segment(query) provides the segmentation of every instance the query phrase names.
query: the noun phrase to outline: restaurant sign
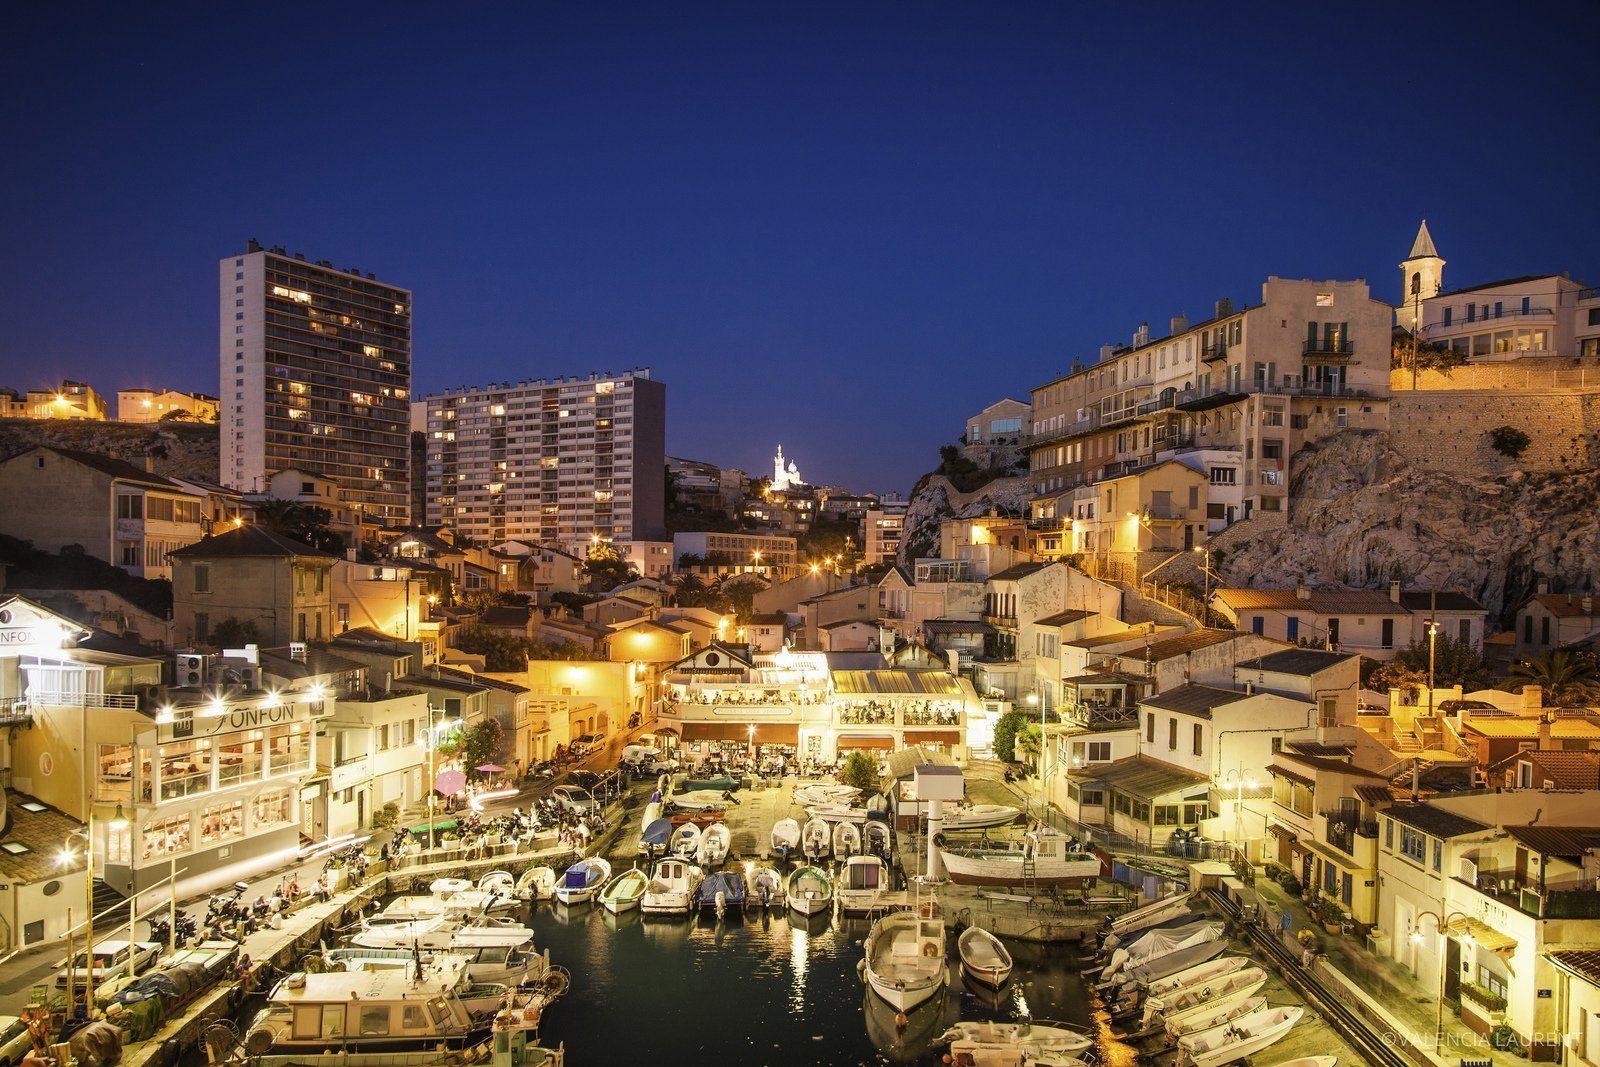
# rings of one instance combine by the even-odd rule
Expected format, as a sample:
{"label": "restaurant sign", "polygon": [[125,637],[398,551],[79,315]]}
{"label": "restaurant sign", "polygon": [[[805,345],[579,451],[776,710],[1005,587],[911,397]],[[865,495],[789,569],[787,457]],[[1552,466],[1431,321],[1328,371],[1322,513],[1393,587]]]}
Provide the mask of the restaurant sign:
{"label": "restaurant sign", "polygon": [[158,743],[239,732],[298,722],[308,722],[328,716],[327,700],[312,700],[306,695],[290,693],[270,704],[261,698],[210,705],[189,706],[157,714]]}

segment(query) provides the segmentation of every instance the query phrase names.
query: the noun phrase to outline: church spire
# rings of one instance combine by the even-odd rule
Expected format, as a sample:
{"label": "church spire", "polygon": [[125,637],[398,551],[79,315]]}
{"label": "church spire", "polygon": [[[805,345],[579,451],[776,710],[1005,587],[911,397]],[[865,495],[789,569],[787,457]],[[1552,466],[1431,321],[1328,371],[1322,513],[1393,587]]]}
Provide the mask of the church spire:
{"label": "church spire", "polygon": [[1423,218],[1408,259],[1431,258],[1439,258],[1437,251],[1428,229],[1427,222]]}

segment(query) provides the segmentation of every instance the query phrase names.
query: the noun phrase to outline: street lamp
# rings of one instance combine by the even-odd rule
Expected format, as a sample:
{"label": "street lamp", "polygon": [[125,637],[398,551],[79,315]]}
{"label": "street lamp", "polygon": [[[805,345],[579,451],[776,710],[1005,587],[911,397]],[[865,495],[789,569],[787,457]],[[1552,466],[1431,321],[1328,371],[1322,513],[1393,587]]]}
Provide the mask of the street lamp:
{"label": "street lamp", "polygon": [[1202,568],[1204,576],[1204,596],[1203,600],[1204,614],[1203,622],[1209,623],[1209,610],[1210,589],[1212,573],[1209,560],[1209,553],[1203,545],[1195,545],[1193,551],[1200,554],[1202,559]]}
{"label": "street lamp", "polygon": [[[88,805],[85,830],[71,832],[67,837],[82,836],[85,843],[84,857],[85,863],[85,901],[87,906],[85,926],[85,1018],[91,1017],[93,1009],[94,965],[92,953],[94,934],[93,928],[94,914],[93,892],[94,888],[94,806],[92,802]],[[125,829],[129,823],[119,802],[113,816],[107,824],[110,829],[117,830]],[[76,857],[69,846],[62,850],[57,862],[61,866],[68,866]],[[70,977],[73,964],[69,953],[68,972]]]}
{"label": "street lamp", "polygon": [[[1422,918],[1431,917],[1434,921],[1435,929],[1442,938],[1448,936],[1448,927],[1457,917],[1466,921],[1470,917],[1460,911],[1447,911],[1442,921],[1437,911],[1425,910],[1416,916],[1410,939],[1414,945],[1421,945],[1423,941],[1420,926]],[[1436,1025],[1434,1037],[1434,1053],[1437,1058],[1442,1043],[1443,1015],[1447,955],[1440,947],[1438,981],[1436,993]],[[1470,929],[1461,939],[1469,948],[1474,944]]]}
{"label": "street lamp", "polygon": [[[436,836],[435,832],[437,797],[437,758],[438,734],[460,721],[449,717],[449,709],[434,709],[430,704],[429,711],[428,750],[429,756],[429,775],[427,799],[428,808],[429,850],[436,848]],[[436,710],[442,712],[442,718],[435,724],[434,717]]]}
{"label": "street lamp", "polygon": [[1241,767],[1229,771],[1224,784],[1236,787],[1235,824],[1235,847],[1242,854],[1247,854],[1245,846],[1243,830],[1243,794],[1246,788],[1254,790],[1259,786],[1255,778],[1246,778]]}
{"label": "street lamp", "polygon": [[1438,626],[1436,621],[1430,620],[1428,625],[1429,649],[1428,698],[1428,714],[1431,719],[1435,713],[1434,701],[1435,677],[1435,651]]}

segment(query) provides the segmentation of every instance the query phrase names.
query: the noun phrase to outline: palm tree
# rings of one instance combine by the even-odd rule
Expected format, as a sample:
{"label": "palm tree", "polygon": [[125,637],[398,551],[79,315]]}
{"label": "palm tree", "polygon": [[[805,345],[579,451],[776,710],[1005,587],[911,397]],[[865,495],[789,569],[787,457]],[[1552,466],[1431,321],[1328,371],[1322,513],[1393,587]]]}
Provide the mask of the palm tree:
{"label": "palm tree", "polygon": [[1555,649],[1518,663],[1509,672],[1507,679],[1527,685],[1540,685],[1543,689],[1544,702],[1548,705],[1566,708],[1594,702],[1600,689],[1600,667],[1592,654],[1566,649]]}

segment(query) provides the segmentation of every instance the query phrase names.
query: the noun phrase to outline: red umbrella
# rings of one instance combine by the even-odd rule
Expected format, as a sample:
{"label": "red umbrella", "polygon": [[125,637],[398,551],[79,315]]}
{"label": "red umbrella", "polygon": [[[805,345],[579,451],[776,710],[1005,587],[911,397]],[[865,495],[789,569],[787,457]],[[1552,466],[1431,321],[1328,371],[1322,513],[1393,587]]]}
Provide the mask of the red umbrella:
{"label": "red umbrella", "polygon": [[483,773],[500,773],[504,768],[499,765],[491,763],[487,763],[476,766],[476,770]]}
{"label": "red umbrella", "polygon": [[465,775],[457,770],[450,769],[439,772],[434,784],[436,791],[443,795],[449,796],[461,792],[466,783]]}

